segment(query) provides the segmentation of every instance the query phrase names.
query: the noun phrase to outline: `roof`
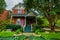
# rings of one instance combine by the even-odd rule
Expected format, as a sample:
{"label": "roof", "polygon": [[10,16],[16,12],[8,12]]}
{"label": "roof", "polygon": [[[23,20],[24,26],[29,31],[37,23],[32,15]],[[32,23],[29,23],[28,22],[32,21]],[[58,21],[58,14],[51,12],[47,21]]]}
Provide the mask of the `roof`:
{"label": "roof", "polygon": [[13,9],[17,7],[18,5],[19,7],[22,6],[24,7],[24,4],[23,3],[19,3],[12,8]]}
{"label": "roof", "polygon": [[[31,11],[27,12],[27,15],[30,16],[38,16],[38,14],[37,13],[33,11]],[[14,9],[19,6],[24,6],[24,7],[26,6],[22,3],[19,3],[12,8],[13,9]]]}

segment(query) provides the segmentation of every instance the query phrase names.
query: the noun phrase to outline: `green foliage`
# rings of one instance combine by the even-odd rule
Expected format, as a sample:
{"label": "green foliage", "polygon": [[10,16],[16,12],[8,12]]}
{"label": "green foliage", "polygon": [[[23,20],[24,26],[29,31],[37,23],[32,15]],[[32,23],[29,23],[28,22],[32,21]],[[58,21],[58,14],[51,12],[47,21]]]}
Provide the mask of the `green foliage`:
{"label": "green foliage", "polygon": [[54,26],[55,26],[55,22],[56,22],[58,16],[55,15],[58,15],[58,11],[60,16],[60,0],[27,0],[25,1],[24,1],[26,5],[26,10],[28,11],[33,9],[37,11],[39,13],[44,15],[46,19],[47,17],[49,24],[49,25],[51,29],[52,32],[54,29],[53,25]]}
{"label": "green foliage", "polygon": [[4,13],[2,12],[4,11],[6,7],[6,3],[5,0],[0,0],[0,13]]}
{"label": "green foliage", "polygon": [[24,35],[20,35],[19,38],[21,40],[25,40],[26,36]]}
{"label": "green foliage", "polygon": [[38,28],[35,32],[36,34],[40,34],[40,30]]}
{"label": "green foliage", "polygon": [[56,15],[56,13],[57,12],[53,11],[48,12],[52,15]]}
{"label": "green foliage", "polygon": [[38,25],[42,25],[43,23],[43,22],[42,18],[38,17],[37,18],[37,23]]}
{"label": "green foliage", "polygon": [[33,24],[33,31],[36,31],[38,29],[42,30],[44,22],[44,20],[42,18],[38,17],[37,18],[37,24]]}
{"label": "green foliage", "polygon": [[[41,33],[41,32],[38,34],[42,36],[33,36],[33,35],[28,37],[32,40],[34,39],[35,40],[60,40],[60,35],[59,37],[60,33],[54,33],[56,32],[50,33]],[[13,34],[15,34],[15,32],[7,32],[3,31],[5,32],[0,32],[0,39],[5,40],[5,39],[8,40],[6,39],[11,40],[26,40],[24,39],[28,36],[22,35],[16,37],[13,37]],[[6,36],[6,34],[7,34],[7,35]]]}
{"label": "green foliage", "polygon": [[14,31],[18,29],[21,29],[22,32],[22,28],[21,25],[10,24],[5,27],[8,29],[12,29]]}
{"label": "green foliage", "polygon": [[49,40],[60,40],[60,39],[56,38],[52,38]]}
{"label": "green foliage", "polygon": [[34,33],[37,29],[41,29],[41,26],[37,24],[33,24],[33,31]]}
{"label": "green foliage", "polygon": [[46,18],[42,18],[43,22],[42,26],[45,27],[49,27],[49,23],[47,19]]}
{"label": "green foliage", "polygon": [[[59,37],[60,33],[56,33],[54,32],[52,33],[41,33],[39,34],[43,36],[42,37],[46,38],[46,40],[50,40],[51,38],[55,38],[60,39],[60,35]],[[51,37],[51,35],[52,35],[52,36]]]}
{"label": "green foliage", "polygon": [[20,29],[17,29],[16,32],[16,34],[19,34],[20,33]]}
{"label": "green foliage", "polygon": [[12,14],[12,11],[9,10],[9,13],[7,18],[10,19]]}
{"label": "green foliage", "polygon": [[44,27],[37,24],[34,24],[33,27],[33,32],[37,33],[38,35],[40,32],[44,32],[44,30],[42,28]]}
{"label": "green foliage", "polygon": [[56,23],[56,26],[59,27],[60,27],[60,19],[58,19]]}
{"label": "green foliage", "polygon": [[9,32],[4,31],[0,32],[0,37],[9,37],[14,35],[16,33],[14,32]]}
{"label": "green foliage", "polygon": [[6,29],[6,25],[10,24],[10,20],[9,19],[7,20],[0,20],[0,31],[1,31]]}

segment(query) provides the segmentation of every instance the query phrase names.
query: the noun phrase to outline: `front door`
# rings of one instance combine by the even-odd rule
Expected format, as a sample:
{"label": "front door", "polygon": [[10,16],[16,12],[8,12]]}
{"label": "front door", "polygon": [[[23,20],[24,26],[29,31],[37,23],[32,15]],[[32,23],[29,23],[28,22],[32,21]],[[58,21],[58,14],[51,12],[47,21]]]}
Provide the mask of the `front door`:
{"label": "front door", "polygon": [[25,28],[24,32],[31,32],[31,25],[27,25]]}

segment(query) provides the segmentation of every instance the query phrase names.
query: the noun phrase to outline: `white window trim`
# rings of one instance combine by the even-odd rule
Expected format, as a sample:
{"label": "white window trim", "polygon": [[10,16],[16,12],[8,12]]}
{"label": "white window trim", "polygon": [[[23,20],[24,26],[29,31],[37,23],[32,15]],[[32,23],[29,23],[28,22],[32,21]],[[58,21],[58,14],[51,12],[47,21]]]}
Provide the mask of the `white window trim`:
{"label": "white window trim", "polygon": [[18,14],[21,14],[22,13],[20,8],[19,10],[18,8]]}
{"label": "white window trim", "polygon": [[20,19],[17,19],[16,24],[19,25],[20,25]]}

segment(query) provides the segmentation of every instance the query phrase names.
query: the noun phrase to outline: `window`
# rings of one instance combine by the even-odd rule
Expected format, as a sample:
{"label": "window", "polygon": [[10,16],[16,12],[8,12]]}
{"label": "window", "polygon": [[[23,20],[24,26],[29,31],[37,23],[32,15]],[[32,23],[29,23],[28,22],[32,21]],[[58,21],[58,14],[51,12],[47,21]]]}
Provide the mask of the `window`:
{"label": "window", "polygon": [[16,10],[15,8],[13,11],[14,14],[17,14],[18,12],[17,8]]}
{"label": "window", "polygon": [[19,25],[20,25],[20,19],[17,19],[17,20],[16,24]]}
{"label": "window", "polygon": [[19,10],[18,8],[18,14],[24,14],[25,12],[24,8],[22,6]]}
{"label": "window", "polygon": [[21,14],[21,10],[19,8],[18,13],[19,14]]}

